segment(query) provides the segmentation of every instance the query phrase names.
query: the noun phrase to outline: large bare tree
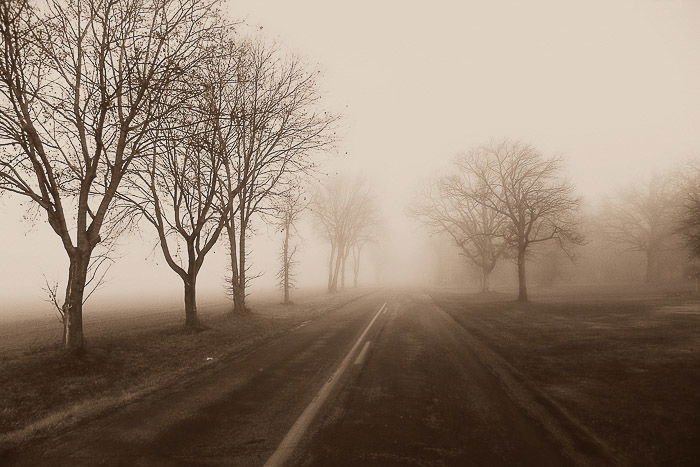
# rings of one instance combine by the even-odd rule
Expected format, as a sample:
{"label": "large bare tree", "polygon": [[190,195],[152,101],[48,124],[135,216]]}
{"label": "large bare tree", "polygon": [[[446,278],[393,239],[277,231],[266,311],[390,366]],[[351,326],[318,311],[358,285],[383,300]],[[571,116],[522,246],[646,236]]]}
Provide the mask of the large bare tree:
{"label": "large bare tree", "polygon": [[246,181],[242,180],[234,186],[227,184],[231,179],[230,155],[235,144],[232,113],[233,107],[231,88],[235,88],[240,57],[239,50],[224,32],[209,55],[182,85],[189,99],[177,109],[173,110],[160,126],[149,135],[153,142],[150,155],[137,161],[126,183],[128,190],[120,194],[120,199],[126,201],[125,211],[138,214],[155,228],[166,263],[182,280],[184,289],[185,327],[195,329],[200,326],[197,310],[196,292],[197,278],[207,255],[213,248],[225,226],[238,193]]}
{"label": "large bare tree", "polygon": [[150,142],[145,136],[166,115],[179,106],[178,98],[170,95],[174,83],[199,62],[203,51],[202,46],[217,25],[216,3],[198,0],[51,0],[36,2],[25,0],[2,0],[0,7],[0,189],[20,195],[44,211],[49,225],[58,236],[69,260],[69,269],[61,312],[64,326],[64,344],[67,349],[80,350],[84,346],[82,311],[93,251],[110,233],[111,206],[121,183],[136,159],[144,155]]}
{"label": "large bare tree", "polygon": [[468,174],[471,182],[463,187],[455,184],[457,193],[504,217],[503,236],[516,254],[519,288],[518,301],[528,301],[526,277],[526,257],[529,249],[533,244],[557,240],[562,248],[582,241],[577,229],[577,212],[581,201],[573,194],[573,186],[561,176],[562,161],[557,158],[546,158],[532,146],[515,141],[507,140],[475,148],[456,161],[461,173]]}
{"label": "large bare tree", "polygon": [[244,45],[234,97],[235,110],[232,114],[236,134],[234,150],[231,155],[233,181],[228,184],[234,186],[242,183],[234,208],[234,214],[228,218],[226,226],[230,256],[230,291],[233,298],[234,311],[244,311],[248,276],[246,240],[250,234],[251,224],[255,215],[274,209],[274,200],[293,188],[297,175],[313,169],[312,154],[328,146],[333,141],[332,126],[336,118],[319,108],[320,97],[316,80],[318,73],[307,69],[299,59],[285,55],[275,46],[268,45],[259,40],[249,40]]}

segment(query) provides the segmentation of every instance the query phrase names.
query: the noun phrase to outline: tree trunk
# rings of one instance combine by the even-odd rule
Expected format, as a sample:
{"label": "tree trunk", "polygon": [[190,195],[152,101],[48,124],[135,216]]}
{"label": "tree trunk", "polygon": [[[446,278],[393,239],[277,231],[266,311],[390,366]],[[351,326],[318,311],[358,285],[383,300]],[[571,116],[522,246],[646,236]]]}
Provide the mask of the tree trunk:
{"label": "tree trunk", "polygon": [[525,266],[526,268],[525,253],[526,251],[524,247],[519,247],[518,252],[517,264],[518,266],[518,276],[519,288],[518,299],[516,299],[520,302],[527,302],[528,298],[526,282],[526,273]]}
{"label": "tree trunk", "polygon": [[490,291],[490,273],[489,268],[485,267],[483,268],[482,269],[482,284],[481,291],[485,293]]}
{"label": "tree trunk", "polygon": [[88,267],[90,261],[91,251],[83,252],[76,249],[70,256],[69,275],[66,287],[66,292],[65,301],[62,307],[64,331],[63,334],[63,344],[65,349],[72,352],[82,352],[84,348],[84,340],[82,312]]}
{"label": "tree trunk", "polygon": [[188,278],[184,280],[185,302],[185,327],[189,329],[195,329],[199,327],[199,321],[197,313],[196,296],[196,275],[191,273]]}
{"label": "tree trunk", "polygon": [[344,249],[344,245],[339,245],[336,249],[336,253],[334,267],[333,276],[331,284],[329,291],[336,292],[338,288],[338,284],[340,272],[340,269],[342,265],[342,258]]}
{"label": "tree trunk", "polygon": [[334,274],[334,263],[336,248],[336,243],[332,241],[331,244],[331,249],[328,267],[328,280],[327,289],[329,292],[332,291],[333,280]]}
{"label": "tree trunk", "polygon": [[360,256],[359,254],[355,257],[354,266],[354,273],[353,284],[354,288],[358,288],[358,280],[360,263]]}
{"label": "tree trunk", "polygon": [[235,304],[235,308],[241,312],[247,311],[245,302],[246,296],[246,225],[242,223],[240,227],[239,238],[239,255],[238,288],[235,294],[234,300]]}
{"label": "tree trunk", "polygon": [[228,236],[228,247],[231,270],[231,296],[233,299],[233,307],[231,310],[232,313],[238,310],[236,303],[236,296],[238,288],[238,256],[236,252],[238,248],[236,237],[236,229],[233,223],[233,220],[226,223],[226,233]]}
{"label": "tree trunk", "polygon": [[646,251],[646,260],[645,283],[650,284],[658,281],[658,256],[656,251],[651,249]]}
{"label": "tree trunk", "polygon": [[229,239],[229,243],[231,275],[231,294],[233,301],[233,313],[242,313],[246,311],[245,304],[245,250],[246,246],[245,241],[245,224],[241,221],[239,224],[239,229],[237,232],[232,220],[227,225],[227,232]]}
{"label": "tree trunk", "polygon": [[241,313],[245,312],[245,301],[244,299],[245,295],[237,282],[233,287],[233,301],[234,305],[233,308],[234,312]]}
{"label": "tree trunk", "polygon": [[290,266],[289,259],[289,225],[288,221],[285,225],[285,235],[283,249],[283,285],[284,295],[283,304],[287,305],[290,303],[289,290],[289,270]]}
{"label": "tree trunk", "polygon": [[347,253],[346,253],[342,255],[341,266],[341,289],[344,289],[346,284],[346,273]]}
{"label": "tree trunk", "polygon": [[244,303],[240,300],[241,292],[239,285],[239,267],[237,251],[238,248],[237,243],[237,236],[235,228],[232,222],[231,222],[226,225],[229,242],[230,261],[231,273],[231,278],[230,283],[231,291],[231,295],[233,299],[233,307],[232,312],[243,311]]}

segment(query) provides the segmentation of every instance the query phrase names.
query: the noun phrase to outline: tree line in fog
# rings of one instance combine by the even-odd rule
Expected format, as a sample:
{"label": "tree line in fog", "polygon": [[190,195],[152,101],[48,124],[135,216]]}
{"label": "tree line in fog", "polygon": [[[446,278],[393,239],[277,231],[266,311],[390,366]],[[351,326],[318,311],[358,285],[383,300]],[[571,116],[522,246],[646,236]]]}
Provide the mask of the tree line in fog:
{"label": "tree line in fog", "polygon": [[[251,278],[249,241],[255,222],[266,222],[282,234],[277,275],[284,303],[290,303],[298,258],[297,226],[302,216],[311,216],[328,245],[327,288],[330,293],[358,281],[364,250],[376,237],[380,220],[370,184],[362,177],[332,176],[320,181],[317,155],[333,148],[338,117],[324,109],[318,83],[319,72],[264,38],[241,36],[234,22],[223,16],[221,0],[0,0],[0,192],[14,197],[48,224],[68,259],[65,283],[46,283],[45,290],[62,319],[64,346],[77,351],[84,348],[83,306],[103,280],[115,257],[116,240],[126,231],[140,228],[156,237],[166,263],[183,285],[185,326],[194,330],[201,326],[197,311],[197,281],[206,259],[217,244],[225,244],[228,255],[227,290],[232,300],[231,312],[244,312]],[[650,283],[673,277],[699,276],[700,269],[694,259],[700,252],[700,171],[696,165],[636,182],[596,210],[584,205],[564,175],[564,160],[544,155],[531,145],[506,139],[474,148],[457,157],[444,175],[431,181],[410,208],[412,215],[449,240],[479,274],[482,291],[490,290],[493,272],[510,261],[516,265],[519,301],[528,301],[528,271],[536,263],[539,279],[554,281],[569,260],[581,271],[593,257],[608,265],[616,252],[632,252],[644,260],[645,280]]]}
{"label": "tree line in fog", "polygon": [[[333,145],[336,117],[323,109],[317,81],[318,72],[264,39],[239,36],[233,23],[222,14],[220,1],[184,0],[50,0],[39,3],[22,0],[3,0],[0,5],[0,191],[15,196],[48,223],[68,257],[69,266],[64,287],[46,283],[46,289],[63,322],[65,348],[75,351],[84,348],[83,305],[103,279],[114,256],[115,241],[124,231],[140,227],[155,234],[167,265],[183,284],[186,327],[199,328],[196,293],[198,274],[214,246],[224,238],[230,258],[227,281],[234,311],[244,312],[250,253],[246,243],[254,218],[276,225],[283,234],[278,278],[287,304],[294,281],[295,247],[291,241],[297,222],[307,206],[321,219],[339,265],[331,268],[335,277],[344,272],[346,259],[366,241],[361,213],[347,207],[346,191],[363,197],[362,190],[345,190],[343,180],[329,180],[310,207],[302,188],[315,170],[315,155]],[[350,209],[353,215],[343,215],[343,227],[325,223],[337,210]]]}
{"label": "tree line in fog", "polygon": [[635,181],[611,194],[598,206],[585,205],[564,176],[563,160],[545,156],[532,146],[516,141],[504,140],[475,148],[457,157],[443,175],[434,177],[416,197],[410,212],[440,238],[448,238],[470,269],[479,273],[482,292],[490,291],[490,277],[497,268],[515,262],[519,287],[519,300],[527,301],[527,269],[534,269],[538,285],[547,287],[567,281],[582,284],[641,280],[646,284],[677,283],[699,278],[700,269],[700,167],[696,161]]}

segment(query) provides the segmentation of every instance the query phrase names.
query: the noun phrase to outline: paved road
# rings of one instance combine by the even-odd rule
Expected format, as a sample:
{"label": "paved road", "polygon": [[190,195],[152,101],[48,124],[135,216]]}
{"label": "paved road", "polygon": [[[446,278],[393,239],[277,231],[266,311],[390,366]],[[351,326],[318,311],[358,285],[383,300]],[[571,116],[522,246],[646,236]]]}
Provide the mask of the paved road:
{"label": "paved road", "polygon": [[[319,318],[232,360],[218,362],[200,374],[197,380],[166,389],[33,447],[14,460],[15,465],[262,465],[270,458],[291,465],[571,465],[539,422],[528,417],[511,398],[495,376],[487,370],[470,349],[468,338],[456,323],[422,294],[375,293]],[[282,439],[293,440],[292,448],[280,452],[278,448]]]}
{"label": "paved road", "polygon": [[405,295],[389,302],[387,316],[380,331],[370,345],[371,352],[359,374],[345,385],[312,429],[308,438],[293,460],[296,465],[482,465],[532,465],[541,466],[570,464],[540,425],[529,418],[509,397],[496,377],[486,370],[472,352],[461,328],[444,312],[435,307],[426,296]]}

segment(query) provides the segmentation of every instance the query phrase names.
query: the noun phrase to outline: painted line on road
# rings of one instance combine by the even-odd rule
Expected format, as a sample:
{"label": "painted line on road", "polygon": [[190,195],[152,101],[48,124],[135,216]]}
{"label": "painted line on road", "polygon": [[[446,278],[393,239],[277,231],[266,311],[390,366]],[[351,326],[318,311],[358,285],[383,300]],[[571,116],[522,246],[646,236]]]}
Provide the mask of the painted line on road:
{"label": "painted line on road", "polygon": [[365,345],[360,353],[354,363],[354,365],[360,365],[364,360],[370,345],[370,341],[366,341]]}
{"label": "painted line on road", "polygon": [[266,467],[273,467],[282,466],[292,453],[315,416],[329,395],[334,386],[349,365],[354,354],[376,320],[386,307],[386,303],[384,303],[374,316],[338,367],[332,374],[292,426],[271,456],[264,465]]}

